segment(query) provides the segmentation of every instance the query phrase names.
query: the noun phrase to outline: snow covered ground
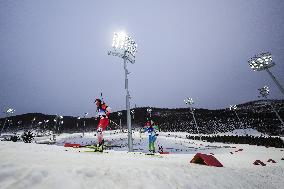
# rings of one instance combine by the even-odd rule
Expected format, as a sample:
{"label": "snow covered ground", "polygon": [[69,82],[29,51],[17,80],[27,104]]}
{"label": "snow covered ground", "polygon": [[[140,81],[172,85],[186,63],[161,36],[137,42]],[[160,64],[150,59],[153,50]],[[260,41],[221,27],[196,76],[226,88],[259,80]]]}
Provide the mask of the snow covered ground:
{"label": "snow covered ground", "polygon": [[[23,189],[29,188],[33,189],[58,188],[78,189],[89,188],[199,188],[217,188],[243,189],[258,188],[283,188],[284,184],[284,159],[284,149],[276,148],[269,148],[257,146],[233,144],[212,143],[190,140],[185,137],[188,133],[161,133],[158,137],[156,147],[163,146],[164,151],[170,152],[170,154],[150,156],[140,152],[147,152],[147,135],[136,132],[133,134],[135,153],[127,153],[127,134],[114,131],[110,131],[105,133],[105,138],[110,149],[105,151],[105,153],[85,152],[90,149],[84,148],[67,148],[62,146],[66,142],[71,142],[85,144],[96,143],[96,138],[93,133],[85,133],[83,138],[81,133],[69,134],[62,134],[57,137],[57,145],[51,145],[31,143],[0,141],[0,189]],[[223,167],[212,167],[189,163],[197,152],[208,154],[213,153],[216,158],[225,166]],[[38,137],[35,139],[38,143],[48,141],[50,136]],[[253,165],[253,162],[258,159],[266,163],[267,166]],[[266,161],[272,159],[278,163],[270,163]]]}

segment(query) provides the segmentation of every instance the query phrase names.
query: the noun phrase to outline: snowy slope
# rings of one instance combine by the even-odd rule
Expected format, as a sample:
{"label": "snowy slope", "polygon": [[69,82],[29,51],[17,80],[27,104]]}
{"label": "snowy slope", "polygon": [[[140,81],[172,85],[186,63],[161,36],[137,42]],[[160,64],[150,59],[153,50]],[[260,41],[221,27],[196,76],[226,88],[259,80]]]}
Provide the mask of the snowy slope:
{"label": "snowy slope", "polygon": [[[163,155],[149,156],[137,153],[127,153],[125,144],[127,135],[126,133],[120,133],[108,132],[105,136],[110,146],[122,145],[107,151],[109,153],[101,153],[83,152],[88,149],[80,148],[66,148],[62,146],[63,142],[90,142],[95,140],[94,133],[86,133],[83,139],[80,134],[63,134],[57,137],[58,145],[48,145],[32,143],[28,144],[20,142],[15,143],[11,142],[0,141],[0,189],[43,188],[66,188],[70,189],[87,188],[214,188],[212,189],[228,188],[232,189],[237,188],[283,188],[284,184],[284,160],[280,159],[284,157],[284,149],[270,148],[246,145],[230,145],[219,143],[211,143],[196,141],[185,139],[185,133],[160,133],[157,143],[173,153],[168,155]],[[194,164],[190,164],[189,162],[197,152],[206,153],[214,153],[214,156],[225,166],[220,168]],[[147,136],[136,132],[134,135],[134,148],[142,148],[138,151],[146,151],[147,147]],[[274,159],[277,163],[267,163],[265,167],[253,165],[254,160],[258,159],[266,162],[270,158]],[[235,152],[239,149],[243,149],[243,151]],[[38,141],[43,139],[37,138]]]}

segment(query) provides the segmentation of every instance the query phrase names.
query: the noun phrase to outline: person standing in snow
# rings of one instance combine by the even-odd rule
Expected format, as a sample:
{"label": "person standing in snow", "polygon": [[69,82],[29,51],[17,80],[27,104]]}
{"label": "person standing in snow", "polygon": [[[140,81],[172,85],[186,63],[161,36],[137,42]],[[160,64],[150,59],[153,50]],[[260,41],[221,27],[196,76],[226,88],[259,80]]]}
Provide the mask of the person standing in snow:
{"label": "person standing in snow", "polygon": [[105,103],[100,100],[102,99],[97,99],[96,98],[95,103],[97,107],[97,111],[96,109],[97,114],[96,117],[99,118],[99,122],[97,128],[97,140],[98,138],[97,150],[101,152],[103,151],[103,142],[104,144],[103,135],[103,130],[104,132],[109,124],[109,115],[111,111],[110,107],[108,107]]}
{"label": "person standing in snow", "polygon": [[158,126],[154,124],[155,123],[151,120],[149,121],[147,121],[145,126],[147,127],[144,128],[144,132],[147,132],[149,136],[149,152],[151,153],[155,153],[155,142],[157,138],[158,134],[156,134],[157,129],[158,131]]}

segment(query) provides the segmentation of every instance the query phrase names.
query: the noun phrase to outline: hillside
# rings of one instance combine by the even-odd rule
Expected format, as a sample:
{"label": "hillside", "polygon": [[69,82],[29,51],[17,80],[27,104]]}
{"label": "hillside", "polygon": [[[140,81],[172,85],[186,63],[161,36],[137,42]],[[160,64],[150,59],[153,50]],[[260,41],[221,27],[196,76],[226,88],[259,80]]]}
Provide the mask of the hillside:
{"label": "hillside", "polygon": [[[272,110],[264,101],[260,100],[237,105],[239,107],[236,111],[240,121],[240,123],[234,112],[227,109],[212,110],[204,109],[195,109],[195,116],[201,133],[208,134],[231,131],[235,129],[250,128],[256,129],[258,131],[266,134],[275,135],[283,134],[283,130],[281,133],[281,124]],[[4,131],[11,131],[35,129],[42,130],[52,130],[59,133],[64,132],[82,132],[93,131],[98,123],[98,121],[94,117],[77,119],[76,117],[68,116],[63,117],[63,123],[58,123],[61,121],[54,122],[56,115],[46,115],[39,113],[30,113],[26,114],[9,117],[5,127]],[[188,108],[169,109],[163,108],[152,108],[152,119],[158,124],[161,131],[173,131],[171,132],[180,131],[192,133],[197,133],[197,131],[191,114]],[[134,120],[132,116],[132,122],[133,128],[139,128],[143,127],[146,121],[149,116],[146,110],[149,107],[141,107],[133,109],[135,110]],[[275,100],[271,101],[282,118],[284,118],[284,100]],[[109,129],[119,129],[119,118],[116,111],[110,114],[111,123]],[[126,112],[125,109],[122,113],[122,128],[126,129]],[[4,122],[4,117],[0,121],[1,129]],[[44,120],[49,120],[49,123],[44,123]]]}

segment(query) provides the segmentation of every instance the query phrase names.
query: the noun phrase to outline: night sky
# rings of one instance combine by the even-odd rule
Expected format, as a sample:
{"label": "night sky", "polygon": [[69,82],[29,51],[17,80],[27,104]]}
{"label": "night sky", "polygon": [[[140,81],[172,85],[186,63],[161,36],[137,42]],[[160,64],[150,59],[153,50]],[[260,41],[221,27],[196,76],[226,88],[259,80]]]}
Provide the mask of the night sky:
{"label": "night sky", "polygon": [[128,68],[131,73],[129,77],[129,86],[131,97],[131,106],[144,107],[148,106],[173,108],[186,107],[183,101],[186,97],[192,97],[195,102],[195,107],[213,109],[225,108],[232,104],[238,104],[258,99],[258,88],[268,85],[272,91],[269,98],[278,99],[284,99],[282,94],[265,71],[259,72],[252,71],[247,61],[256,54],[268,51],[272,53],[273,59],[276,64],[271,70],[284,86],[284,0],[278,0],[215,0],[178,0],[108,1],[80,0],[0,0],[0,117],[6,116],[1,112],[8,107],[13,107],[17,114],[36,112],[51,114],[81,116],[86,112],[90,112],[89,116],[94,116],[95,112],[94,98],[99,97],[102,89],[106,103],[115,111],[125,109],[125,97],[123,59],[107,55],[107,51],[111,49],[112,40],[114,32],[124,31],[132,37],[138,44],[138,50],[135,64],[128,64]]}

